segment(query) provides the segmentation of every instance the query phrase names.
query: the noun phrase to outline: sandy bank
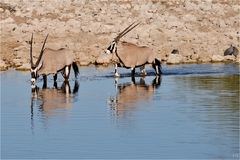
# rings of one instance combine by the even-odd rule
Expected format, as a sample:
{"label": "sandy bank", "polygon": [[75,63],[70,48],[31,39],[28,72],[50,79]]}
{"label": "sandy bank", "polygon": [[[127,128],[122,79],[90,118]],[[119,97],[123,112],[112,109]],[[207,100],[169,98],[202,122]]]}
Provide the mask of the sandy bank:
{"label": "sandy bank", "polygon": [[[98,63],[100,64],[109,62],[108,58],[102,55],[103,51],[120,31],[134,21],[141,21],[141,25],[139,26],[122,39],[129,42],[150,47],[161,57],[162,61],[169,64],[184,63],[235,62],[239,63],[239,57],[231,56],[224,56],[224,52],[231,44],[239,49],[239,44],[240,36],[239,32],[240,14],[239,15],[240,6],[238,0],[161,0],[141,1],[119,0],[113,1],[99,0],[93,1],[81,0],[53,0],[49,1],[45,0],[38,1],[20,0],[3,0],[0,4],[0,9],[1,17],[0,21],[1,33],[1,54],[0,69],[3,70],[11,66],[15,68],[25,69],[29,68],[29,41],[32,33],[34,33],[34,57],[38,57],[42,42],[48,32],[50,35],[46,47],[57,49],[63,47],[71,49],[76,54],[76,59],[80,65],[85,65]],[[179,50],[179,54],[170,54],[175,49]]]}

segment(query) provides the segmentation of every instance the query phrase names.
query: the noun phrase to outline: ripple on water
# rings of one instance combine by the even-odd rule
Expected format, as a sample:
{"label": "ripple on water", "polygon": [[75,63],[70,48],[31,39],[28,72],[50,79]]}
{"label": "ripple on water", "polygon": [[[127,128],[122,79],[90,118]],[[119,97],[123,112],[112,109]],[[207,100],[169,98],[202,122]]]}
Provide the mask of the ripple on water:
{"label": "ripple on water", "polygon": [[1,134],[2,158],[39,158],[68,158],[134,158],[138,159],[161,158],[201,158],[206,159],[223,158],[230,159],[237,155],[239,150],[239,66],[232,64],[194,64],[190,65],[163,65],[163,75],[156,78],[150,66],[147,70],[149,74],[144,79],[138,75],[134,79],[130,77],[130,70],[119,69],[121,77],[116,80],[113,76],[114,67],[80,67],[80,76],[76,82],[72,74],[69,83],[64,83],[63,78],[58,79],[57,84],[53,83],[52,77],[48,77],[48,88],[42,88],[42,80],[37,81],[38,88],[31,90],[29,81],[30,75],[26,72],[19,72],[11,70],[6,72],[1,72],[1,119],[2,129]]}

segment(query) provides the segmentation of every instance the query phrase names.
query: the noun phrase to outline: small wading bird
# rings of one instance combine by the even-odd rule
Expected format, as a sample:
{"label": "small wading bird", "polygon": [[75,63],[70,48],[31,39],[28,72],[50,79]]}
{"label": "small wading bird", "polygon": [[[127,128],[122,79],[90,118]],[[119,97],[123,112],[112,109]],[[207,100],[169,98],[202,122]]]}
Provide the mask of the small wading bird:
{"label": "small wading bird", "polygon": [[119,77],[120,76],[118,73],[117,68],[120,67],[131,69],[131,75],[134,76],[135,74],[135,68],[140,67],[140,70],[143,75],[146,75],[145,66],[147,64],[152,64],[152,66],[155,70],[156,75],[160,75],[162,73],[161,70],[161,61],[153,51],[149,48],[145,46],[138,46],[134,44],[126,42],[119,42],[120,38],[127,34],[130,31],[138,25],[139,25],[139,23],[135,24],[135,22],[134,22],[124,30],[120,33],[114,39],[111,43],[110,45],[105,52],[105,54],[113,54],[113,62],[115,65],[115,77]]}
{"label": "small wading bird", "polygon": [[239,53],[238,49],[234,46],[231,44],[231,46],[227,49],[224,51],[224,56],[230,55],[234,55],[236,58]]}
{"label": "small wading bird", "polygon": [[54,74],[54,81],[58,80],[57,79],[57,73],[61,72],[66,82],[67,81],[68,81],[70,73],[71,67],[72,65],[75,75],[76,78],[79,73],[78,67],[76,63],[75,61],[74,63],[74,56],[72,52],[67,49],[63,48],[56,50],[55,50],[48,48],[44,48],[48,35],[47,35],[45,39],[39,56],[35,64],[33,62],[32,52],[33,34],[32,35],[30,43],[30,53],[31,73],[31,79],[32,87],[34,87],[36,82],[37,78],[42,75],[43,76],[44,84],[45,88],[47,85],[47,76],[50,74]]}

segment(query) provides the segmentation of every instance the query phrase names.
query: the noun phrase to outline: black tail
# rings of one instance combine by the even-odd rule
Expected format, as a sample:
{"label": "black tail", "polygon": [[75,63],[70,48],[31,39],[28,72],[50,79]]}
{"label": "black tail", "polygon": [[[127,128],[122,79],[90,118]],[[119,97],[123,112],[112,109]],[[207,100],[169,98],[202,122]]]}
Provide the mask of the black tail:
{"label": "black tail", "polygon": [[157,65],[159,72],[159,74],[162,74],[162,69],[160,60],[156,59],[155,60],[155,65]]}
{"label": "black tail", "polygon": [[76,62],[73,62],[72,65],[74,71],[75,77],[76,79],[79,73],[79,70]]}

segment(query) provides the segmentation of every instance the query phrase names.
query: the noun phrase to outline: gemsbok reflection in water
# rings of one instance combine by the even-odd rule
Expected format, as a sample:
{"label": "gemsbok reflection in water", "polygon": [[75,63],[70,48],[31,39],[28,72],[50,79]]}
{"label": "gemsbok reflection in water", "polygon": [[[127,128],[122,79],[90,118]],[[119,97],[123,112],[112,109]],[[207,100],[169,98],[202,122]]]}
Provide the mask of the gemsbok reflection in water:
{"label": "gemsbok reflection in water", "polygon": [[54,84],[52,88],[46,87],[44,84],[42,88],[40,88],[37,86],[34,88],[32,88],[31,108],[31,113],[32,127],[34,126],[33,122],[34,118],[34,110],[40,111],[42,116],[43,116],[44,121],[48,119],[48,117],[61,114],[65,114],[67,112],[63,111],[64,112],[58,111],[63,109],[64,110],[68,109],[72,107],[72,103],[78,91],[79,87],[78,81],[75,81],[73,90],[71,88],[69,82],[70,81],[64,81],[61,86],[59,88],[57,82],[54,82]]}
{"label": "gemsbok reflection in water", "polygon": [[122,84],[118,84],[118,81],[115,81],[117,91],[116,95],[112,96],[108,99],[108,104],[110,107],[114,116],[120,117],[125,116],[125,115],[128,111],[136,109],[138,106],[142,106],[142,102],[146,102],[150,100],[153,97],[155,90],[159,88],[161,84],[161,76],[157,76],[153,79],[151,84],[147,84],[145,81],[144,77],[140,77],[140,79],[137,83],[134,76],[131,81],[131,82],[124,83]]}

